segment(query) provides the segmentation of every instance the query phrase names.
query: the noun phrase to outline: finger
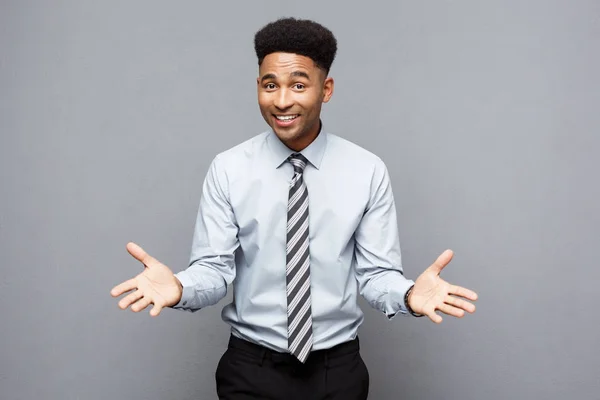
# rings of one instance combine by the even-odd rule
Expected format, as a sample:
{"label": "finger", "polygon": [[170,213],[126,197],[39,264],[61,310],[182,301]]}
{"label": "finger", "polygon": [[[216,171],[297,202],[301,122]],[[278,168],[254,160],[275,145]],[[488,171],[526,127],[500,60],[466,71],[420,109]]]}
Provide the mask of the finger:
{"label": "finger", "polygon": [[142,263],[147,266],[154,261],[154,258],[152,257],[147,253],[138,245],[132,242],[129,242],[126,247],[128,252],[135,258]]}
{"label": "finger", "polygon": [[436,308],[440,311],[444,313],[455,317],[460,318],[464,316],[464,310],[457,308],[447,304],[442,304]]}
{"label": "finger", "polygon": [[470,313],[476,312],[475,311],[476,306],[464,300],[451,296],[447,296],[445,303],[450,305],[464,310]]}
{"label": "finger", "polygon": [[429,317],[431,321],[437,324],[441,323],[443,319],[441,319],[443,318],[434,311],[436,310],[432,310],[430,311],[425,311],[424,314],[428,317]]}
{"label": "finger", "polygon": [[111,294],[113,297],[117,297],[124,293],[137,288],[137,284],[135,280],[136,279],[130,279],[116,286],[111,290]]}
{"label": "finger", "polygon": [[143,310],[149,305],[151,304],[151,300],[147,297],[143,297],[131,306],[131,310],[134,312],[139,312]]}
{"label": "finger", "polygon": [[449,289],[449,293],[455,295],[466,298],[472,301],[476,301],[478,297],[477,293],[473,291],[466,288],[454,285],[451,285]]}
{"label": "finger", "polygon": [[159,315],[163,307],[159,305],[155,304],[153,308],[150,311],[150,315],[153,317],[155,317]]}
{"label": "finger", "polygon": [[445,251],[434,261],[434,262],[430,267],[433,271],[439,274],[446,265],[452,260],[453,256],[453,251],[449,249]]}
{"label": "finger", "polygon": [[122,299],[120,300],[118,304],[121,309],[125,309],[130,305],[137,301],[138,300],[143,296],[142,291],[138,289],[135,292],[131,293]]}

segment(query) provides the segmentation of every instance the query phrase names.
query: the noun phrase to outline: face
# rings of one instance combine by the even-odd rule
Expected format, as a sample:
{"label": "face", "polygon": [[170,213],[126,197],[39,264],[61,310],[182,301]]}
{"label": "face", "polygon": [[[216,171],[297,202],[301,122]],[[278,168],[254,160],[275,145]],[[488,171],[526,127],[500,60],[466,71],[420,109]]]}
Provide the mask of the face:
{"label": "face", "polygon": [[332,78],[326,76],[326,72],[317,66],[310,58],[295,54],[278,52],[267,55],[260,66],[257,80],[258,102],[262,116],[282,142],[292,150],[299,151],[308,146],[318,135],[321,107],[324,102],[328,102],[332,95],[334,83]]}

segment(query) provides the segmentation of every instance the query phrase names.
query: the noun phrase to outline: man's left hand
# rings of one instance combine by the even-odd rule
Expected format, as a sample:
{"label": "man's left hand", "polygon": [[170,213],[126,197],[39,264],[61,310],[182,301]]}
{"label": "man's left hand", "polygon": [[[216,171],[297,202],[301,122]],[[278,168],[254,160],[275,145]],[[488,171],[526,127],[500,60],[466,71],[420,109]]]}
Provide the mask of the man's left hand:
{"label": "man's left hand", "polygon": [[438,310],[445,314],[460,318],[464,316],[465,311],[472,313],[475,311],[475,305],[465,300],[477,301],[477,294],[471,290],[459,286],[453,285],[441,279],[439,275],[444,267],[451,261],[454,253],[450,250],[446,250],[438,257],[436,261],[421,274],[417,279],[408,299],[408,304],[412,310],[416,313],[428,316],[434,323],[442,323],[442,317],[435,312]]}

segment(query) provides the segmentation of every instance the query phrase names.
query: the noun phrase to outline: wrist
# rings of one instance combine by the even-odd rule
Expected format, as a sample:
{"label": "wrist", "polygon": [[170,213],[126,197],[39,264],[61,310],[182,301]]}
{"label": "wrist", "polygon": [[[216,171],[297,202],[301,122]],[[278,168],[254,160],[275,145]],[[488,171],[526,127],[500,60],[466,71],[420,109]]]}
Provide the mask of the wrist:
{"label": "wrist", "polygon": [[406,308],[411,315],[415,317],[423,317],[424,315],[415,312],[410,305],[410,301],[414,286],[414,283],[407,291],[404,298]]}
{"label": "wrist", "polygon": [[181,301],[183,297],[183,285],[179,278],[175,275],[174,276],[174,280],[176,284],[177,289],[177,293],[178,293],[176,302],[173,304],[175,305],[179,304]]}

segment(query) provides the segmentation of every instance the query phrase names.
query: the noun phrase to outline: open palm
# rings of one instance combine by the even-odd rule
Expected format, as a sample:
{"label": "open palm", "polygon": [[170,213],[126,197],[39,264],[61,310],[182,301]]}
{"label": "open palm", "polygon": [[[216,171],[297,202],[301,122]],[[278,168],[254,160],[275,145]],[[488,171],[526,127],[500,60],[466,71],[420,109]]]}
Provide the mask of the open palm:
{"label": "open palm", "polygon": [[408,300],[409,305],[414,312],[428,316],[433,322],[438,323],[442,322],[442,317],[436,313],[436,310],[455,317],[463,317],[465,311],[472,313],[475,311],[475,305],[463,299],[474,301],[477,300],[477,294],[471,290],[459,286],[453,285],[440,278],[440,274],[443,268],[451,261],[454,253],[450,250],[446,250],[437,258],[435,262],[422,273],[417,279]]}
{"label": "open palm", "polygon": [[118,304],[120,308],[125,309],[131,305],[131,310],[135,312],[141,311],[151,304],[155,306],[150,310],[150,315],[155,316],[159,315],[162,308],[172,306],[176,304],[180,301],[182,293],[182,288],[180,282],[174,275],[171,269],[146,253],[141,247],[134,243],[127,243],[127,249],[130,254],[144,265],[144,270],[139,274],[133,278],[123,282],[115,287],[111,290],[111,296],[116,297],[127,292],[131,292],[120,300]]}

